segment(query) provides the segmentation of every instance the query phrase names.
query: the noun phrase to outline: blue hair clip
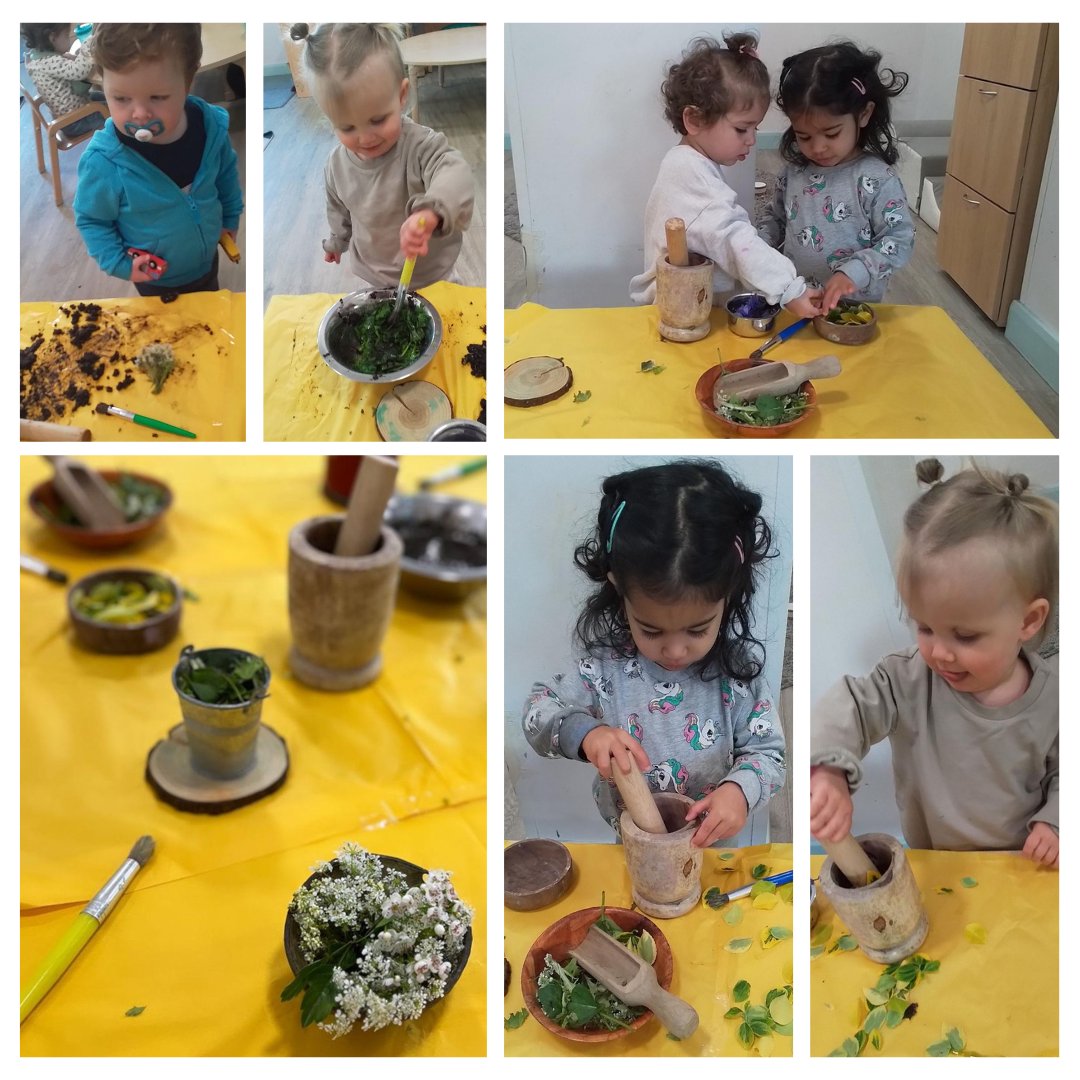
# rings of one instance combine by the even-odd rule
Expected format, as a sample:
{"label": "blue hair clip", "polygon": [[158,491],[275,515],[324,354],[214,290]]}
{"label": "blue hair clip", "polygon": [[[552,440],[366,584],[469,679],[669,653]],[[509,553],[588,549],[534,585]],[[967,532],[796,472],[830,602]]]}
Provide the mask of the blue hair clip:
{"label": "blue hair clip", "polygon": [[625,499],[619,503],[613,514],[606,546],[606,551],[609,555],[611,553],[615,529],[620,516],[626,505]]}

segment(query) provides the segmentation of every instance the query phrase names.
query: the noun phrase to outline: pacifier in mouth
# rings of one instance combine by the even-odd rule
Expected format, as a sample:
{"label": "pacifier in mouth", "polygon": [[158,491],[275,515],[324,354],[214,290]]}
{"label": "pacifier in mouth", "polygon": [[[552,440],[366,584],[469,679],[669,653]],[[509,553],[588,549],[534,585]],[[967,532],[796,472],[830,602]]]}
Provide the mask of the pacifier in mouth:
{"label": "pacifier in mouth", "polygon": [[165,130],[165,124],[159,119],[155,119],[144,125],[136,124],[132,122],[125,122],[124,127],[125,133],[141,142],[146,142],[159,135],[163,134]]}

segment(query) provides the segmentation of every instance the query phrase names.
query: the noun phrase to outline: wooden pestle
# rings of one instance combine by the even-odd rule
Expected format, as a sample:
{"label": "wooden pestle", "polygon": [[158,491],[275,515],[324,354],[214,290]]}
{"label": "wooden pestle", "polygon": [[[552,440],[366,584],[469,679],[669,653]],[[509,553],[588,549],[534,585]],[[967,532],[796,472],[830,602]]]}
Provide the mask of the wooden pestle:
{"label": "wooden pestle", "polygon": [[665,223],[665,230],[668,253],[667,257],[670,264],[676,266],[689,266],[689,258],[686,239],[685,224],[682,218],[669,218]]}
{"label": "wooden pestle", "polygon": [[90,429],[42,421],[20,419],[20,441],[37,442],[60,441],[92,441]]}
{"label": "wooden pestle", "polygon": [[851,886],[855,888],[864,886],[880,876],[880,872],[853,835],[849,833],[842,840],[835,842],[819,840],[826,852],[832,859],[835,865],[847,879]]}
{"label": "wooden pestle", "polygon": [[334,555],[346,557],[362,557],[370,554],[375,550],[381,531],[386,506],[393,492],[398,468],[397,461],[383,456],[365,456],[357,472],[350,495],[346,515],[338,534]]}
{"label": "wooden pestle", "polygon": [[618,762],[613,759],[611,763],[612,774],[626,808],[634,822],[642,831],[655,834],[664,834],[668,831],[644,776],[631,761],[631,771],[625,774]]}
{"label": "wooden pestle", "polygon": [[54,469],[53,485],[63,501],[82,524],[91,529],[112,529],[126,524],[126,516],[113,490],[101,474],[80,461],[60,456],[48,458]]}

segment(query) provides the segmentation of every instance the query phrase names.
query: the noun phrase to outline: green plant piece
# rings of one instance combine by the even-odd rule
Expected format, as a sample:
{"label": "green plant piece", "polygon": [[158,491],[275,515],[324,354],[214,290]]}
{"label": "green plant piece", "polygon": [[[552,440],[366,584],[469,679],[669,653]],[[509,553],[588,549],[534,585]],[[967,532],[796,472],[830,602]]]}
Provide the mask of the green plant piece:
{"label": "green plant piece", "polygon": [[206,704],[231,705],[247,703],[267,696],[266,689],[269,678],[269,670],[262,658],[253,656],[240,657],[218,656],[208,658],[195,654],[192,646],[187,646],[182,652],[176,675],[177,685],[181,692]]}
{"label": "green plant piece", "polygon": [[337,358],[347,366],[361,373],[377,377],[395,372],[409,365],[421,355],[431,321],[424,307],[406,297],[395,320],[391,321],[395,303],[394,299],[382,300],[362,310],[346,309],[342,311],[341,321],[345,329],[341,339],[343,355]]}
{"label": "green plant piece", "polygon": [[960,881],[963,887],[968,889],[977,887],[978,881],[971,877],[965,877]]}
{"label": "green plant piece", "polygon": [[504,1019],[504,1030],[515,1030],[523,1025],[529,1014],[527,1008],[522,1009],[512,1013]]}
{"label": "green plant piece", "polygon": [[811,940],[811,945],[824,945],[830,939],[832,932],[832,924],[824,923],[817,926],[812,933]]}
{"label": "green plant piece", "polygon": [[751,988],[749,982],[745,980],[740,980],[733,988],[733,1000],[736,1002],[744,1002],[748,1000]]}
{"label": "green plant piece", "polygon": [[145,346],[140,352],[135,360],[136,365],[152,380],[152,393],[160,394],[165,382],[175,367],[175,357],[173,351],[168,344],[156,343]]}
{"label": "green plant piece", "polygon": [[759,880],[751,887],[749,895],[751,900],[764,893],[774,893],[778,890],[774,882],[763,880]]}
{"label": "green plant piece", "polygon": [[[725,951],[735,954],[739,954],[747,952],[752,946],[752,939],[748,938],[739,938],[729,941],[724,947]],[[736,1000],[742,1000],[737,997]]]}
{"label": "green plant piece", "polygon": [[661,365],[657,365],[654,361],[649,360],[641,363],[640,369],[640,373],[660,374],[664,371],[665,367]]}
{"label": "green plant piece", "polygon": [[794,887],[793,882],[789,882],[779,887],[778,892],[782,900],[788,904],[793,904],[793,895]]}
{"label": "green plant piece", "polygon": [[744,1016],[744,1010],[734,1005],[733,1007],[729,1008],[725,1014],[724,1018],[727,1019]]}
{"label": "green plant piece", "polygon": [[591,397],[591,391],[585,390],[574,394],[573,401],[575,403],[583,403],[588,401]]}
{"label": "green plant piece", "polygon": [[739,925],[743,921],[744,915],[744,911],[743,907],[737,904],[731,904],[725,909],[722,917],[727,924],[733,927]]}
{"label": "green plant piece", "polygon": [[72,606],[78,613],[91,620],[112,625],[131,625],[141,623],[169,610],[175,602],[175,595],[171,587],[165,579],[155,575],[149,575],[142,581],[130,580],[100,581],[87,590],[78,587],[72,594]]}
{"label": "green plant piece", "polygon": [[936,890],[939,895],[951,895],[954,890],[948,887],[941,887]]}
{"label": "green plant piece", "polygon": [[756,880],[762,878],[768,874],[768,867],[764,864],[756,864],[751,871],[751,876]]}
{"label": "green plant piece", "polygon": [[880,1051],[883,1045],[883,1037],[880,1029],[876,1029],[870,1033],[870,1043],[875,1049]]}
{"label": "green plant piece", "polygon": [[142,1014],[145,1010],[146,1006],[133,1006],[125,1012],[124,1016],[131,1017],[136,1017]]}
{"label": "green plant piece", "polygon": [[753,401],[746,403],[724,398],[717,403],[717,414],[729,421],[750,426],[772,426],[790,422],[799,418],[809,406],[808,396],[800,390],[792,393],[779,396],[771,395],[761,395]]}
{"label": "green plant piece", "polygon": [[831,953],[837,951],[852,951],[858,948],[858,944],[850,934],[843,934],[830,947],[828,951]]}
{"label": "green plant piece", "polygon": [[734,858],[734,852],[727,851],[720,854],[718,858],[722,861],[728,861]]}
{"label": "green plant piece", "polygon": [[824,953],[825,949],[824,945],[817,945],[811,947],[810,953],[811,959],[816,958]]}

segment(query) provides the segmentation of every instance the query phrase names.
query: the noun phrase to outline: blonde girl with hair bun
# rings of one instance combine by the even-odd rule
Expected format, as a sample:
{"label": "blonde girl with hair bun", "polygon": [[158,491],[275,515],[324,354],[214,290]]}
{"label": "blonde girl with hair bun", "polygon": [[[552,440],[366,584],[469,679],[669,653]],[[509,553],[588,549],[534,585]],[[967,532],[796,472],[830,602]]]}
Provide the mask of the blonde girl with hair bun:
{"label": "blonde girl with hair bun", "polygon": [[360,278],[356,288],[396,287],[406,258],[422,256],[415,266],[411,287],[420,288],[440,280],[456,280],[454,268],[473,209],[474,185],[470,166],[441,133],[414,122],[404,115],[409,95],[409,83],[398,43],[403,29],[395,24],[359,24],[323,23],[314,28],[301,22],[292,26],[289,36],[305,43],[304,58],[315,99],[333,127],[339,144],[332,150],[325,167],[326,205],[331,235],[322,241],[325,262],[339,263],[346,255],[348,268]]}

